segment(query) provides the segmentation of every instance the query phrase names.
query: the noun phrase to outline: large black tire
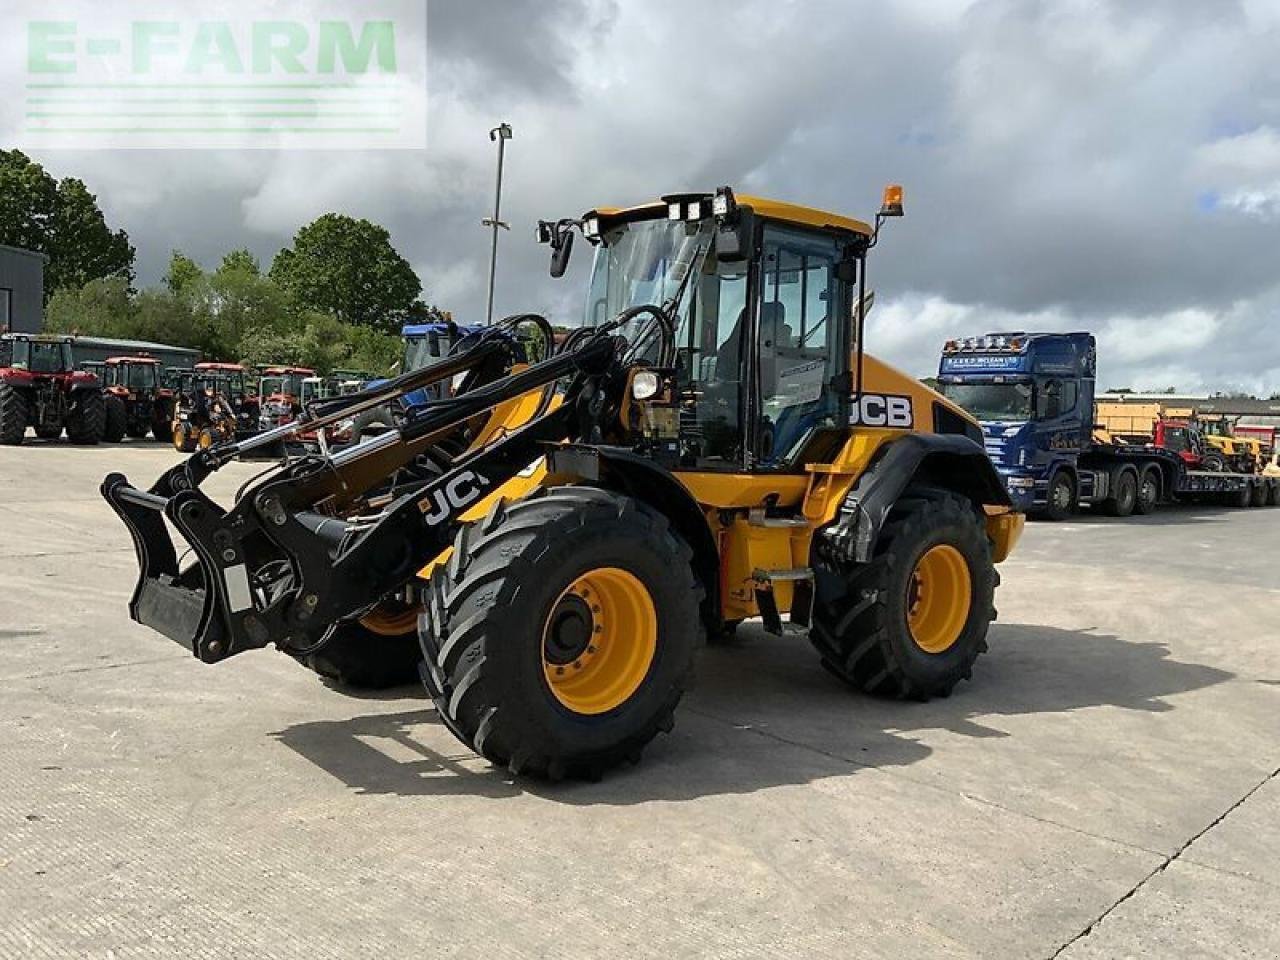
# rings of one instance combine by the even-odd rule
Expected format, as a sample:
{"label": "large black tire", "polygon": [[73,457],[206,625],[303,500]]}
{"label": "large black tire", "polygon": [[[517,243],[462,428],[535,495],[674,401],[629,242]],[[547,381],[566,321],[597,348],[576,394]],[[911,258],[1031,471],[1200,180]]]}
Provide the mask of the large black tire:
{"label": "large black tire", "polygon": [[381,630],[376,631],[359,621],[343,621],[336,624],[324,643],[314,652],[296,658],[302,664],[339,687],[356,690],[380,690],[418,683],[420,675],[418,667],[422,657],[418,639],[416,616],[411,614],[407,629],[398,633]]}
{"label": "large black tire", "polygon": [[1267,491],[1267,506],[1280,506],[1280,479],[1269,479],[1264,481]]}
{"label": "large black tire", "polygon": [[74,444],[85,445],[96,445],[104,435],[107,415],[103,395],[96,391],[84,391],[79,398],[77,406],[68,414],[65,424],[68,439]]}
{"label": "large black tire", "polygon": [[1138,478],[1135,472],[1129,469],[1121,469],[1112,479],[1112,493],[1101,505],[1103,512],[1110,516],[1122,518],[1130,516],[1134,511],[1139,495],[1139,487]]}
{"label": "large black tire", "polygon": [[[470,748],[513,773],[558,779],[565,776],[595,779],[622,761],[637,762],[644,747],[661,731],[669,731],[705,636],[700,609],[703,592],[693,572],[691,549],[671,531],[664,517],[635,499],[591,487],[563,487],[541,490],[514,504],[497,506],[483,521],[464,528],[456,539],[451,559],[436,569],[429,585],[420,634],[424,656],[424,681],[443,722]],[[572,709],[552,687],[551,672],[577,669],[573,656],[611,657],[613,640],[588,611],[583,628],[585,651],[561,660],[548,632],[563,614],[571,585],[606,571],[620,571],[637,585],[655,618],[652,651],[640,661],[644,675],[612,707],[602,712]],[[634,634],[624,630],[616,634],[623,650]]]}
{"label": "large black tire", "polygon": [[119,443],[129,431],[128,426],[127,408],[123,400],[115,396],[107,396],[104,400],[104,424],[101,435],[102,440],[111,443]]}
{"label": "large black tire", "polygon": [[0,381],[0,445],[20,445],[23,440],[30,417],[29,403],[24,393],[7,382]]}
{"label": "large black tire", "polygon": [[1220,495],[1222,502],[1225,506],[1237,509],[1242,509],[1250,507],[1252,502],[1252,495],[1251,490],[1247,487],[1243,487],[1238,490]]}
{"label": "large black tire", "polygon": [[[926,700],[936,696],[947,696],[962,679],[969,679],[974,662],[987,648],[987,630],[995,618],[994,593],[998,579],[984,525],[970,501],[951,492],[913,486],[892,509],[868,564],[847,565],[828,558],[815,549],[816,599],[810,637],[827,669],[859,690],[889,698]],[[969,580],[968,612],[952,644],[938,652],[930,652],[917,643],[908,620],[913,592],[919,589],[914,577],[922,556],[937,547],[951,547],[963,557]]]}
{"label": "large black tire", "polygon": [[1050,481],[1046,494],[1046,504],[1043,509],[1035,512],[1035,516],[1054,522],[1061,522],[1069,519],[1076,507],[1077,499],[1076,481],[1072,474],[1065,470],[1060,470],[1055,473]]}
{"label": "large black tire", "polygon": [[1134,504],[1133,513],[1139,515],[1148,515],[1154,513],[1159,506],[1161,493],[1161,476],[1156,468],[1150,467],[1142,471],[1138,483],[1137,494]]}
{"label": "large black tire", "polygon": [[1220,453],[1214,452],[1205,455],[1201,461],[1201,469],[1208,472],[1216,472],[1214,473],[1226,472],[1226,461]]}
{"label": "large black tire", "polygon": [[196,441],[197,435],[191,424],[187,421],[181,421],[172,428],[171,435],[172,444],[177,452],[188,453],[193,452],[196,448]]}
{"label": "large black tire", "polygon": [[1252,485],[1251,490],[1251,507],[1262,507],[1267,505],[1268,497],[1266,482],[1259,480]]}

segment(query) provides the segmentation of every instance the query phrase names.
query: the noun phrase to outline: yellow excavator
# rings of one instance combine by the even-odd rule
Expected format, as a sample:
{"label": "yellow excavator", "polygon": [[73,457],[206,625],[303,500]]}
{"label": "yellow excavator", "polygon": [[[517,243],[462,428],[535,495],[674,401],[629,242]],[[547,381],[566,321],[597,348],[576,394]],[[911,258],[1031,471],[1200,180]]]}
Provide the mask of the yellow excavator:
{"label": "yellow excavator", "polygon": [[[757,616],[772,633],[803,632],[830,671],[859,690],[906,700],[948,695],[986,648],[998,573],[1022,530],[974,420],[944,397],[863,352],[868,258],[885,219],[902,215],[902,189],[890,187],[874,223],[734,192],[728,187],[541,223],[538,234],[552,249],[552,275],[564,275],[577,234],[596,250],[584,325],[557,345],[545,318],[523,314],[459,342],[451,355],[366,393],[312,404],[296,424],[196,453],[143,492],[113,473],[102,492],[132,532],[142,570],[130,613],[210,663],[272,644],[339,682],[377,685],[418,670],[444,722],[468,747],[519,775],[594,777],[639,753],[659,731],[669,730],[702,644]],[[298,430],[316,431],[434,383],[455,385],[437,401],[399,416],[393,429],[347,449],[295,458],[247,486],[229,510],[207,498],[200,483],[222,465]],[[190,544],[196,560],[181,568],[165,520]],[[545,341],[530,363],[530,329]]]}

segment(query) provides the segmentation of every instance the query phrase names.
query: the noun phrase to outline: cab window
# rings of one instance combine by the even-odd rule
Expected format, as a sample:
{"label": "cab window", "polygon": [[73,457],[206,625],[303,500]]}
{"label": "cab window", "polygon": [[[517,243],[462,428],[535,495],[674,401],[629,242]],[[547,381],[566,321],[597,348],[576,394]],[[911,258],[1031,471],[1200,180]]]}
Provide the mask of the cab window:
{"label": "cab window", "polygon": [[811,431],[836,414],[838,400],[828,387],[836,371],[835,365],[844,326],[840,321],[844,305],[834,267],[841,251],[834,238],[772,227],[765,230],[758,306],[758,372],[762,413],[755,447],[762,464],[787,462]]}

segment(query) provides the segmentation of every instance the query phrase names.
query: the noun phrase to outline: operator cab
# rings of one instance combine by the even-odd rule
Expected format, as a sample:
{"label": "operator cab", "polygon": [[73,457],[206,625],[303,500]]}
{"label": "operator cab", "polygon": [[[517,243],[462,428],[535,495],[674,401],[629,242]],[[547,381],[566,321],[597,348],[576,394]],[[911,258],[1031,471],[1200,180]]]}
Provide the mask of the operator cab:
{"label": "operator cab", "polygon": [[[876,226],[820,211],[753,197],[737,198],[726,187],[713,194],[670,195],[658,203],[627,209],[606,208],[588,212],[582,220],[542,224],[540,233],[554,248],[552,273],[563,272],[571,237],[566,225],[577,225],[596,248],[584,326],[596,327],[641,304],[661,307],[674,323],[674,357],[666,358],[677,409],[675,467],[704,471],[794,471],[809,462],[827,462],[855,420],[851,401],[858,375],[857,334],[866,252],[872,247],[882,217],[901,215],[901,188],[890,188]],[[660,366],[655,344],[635,344],[640,356]]]}
{"label": "operator cab", "polygon": [[75,370],[70,339],[35,338],[22,335],[8,334],[0,338],[0,366],[26,371],[35,374],[60,374]]}
{"label": "operator cab", "polygon": [[103,374],[107,388],[121,388],[130,392],[152,393],[160,388],[160,366],[158,361],[152,358],[136,357],[113,357],[105,361]]}

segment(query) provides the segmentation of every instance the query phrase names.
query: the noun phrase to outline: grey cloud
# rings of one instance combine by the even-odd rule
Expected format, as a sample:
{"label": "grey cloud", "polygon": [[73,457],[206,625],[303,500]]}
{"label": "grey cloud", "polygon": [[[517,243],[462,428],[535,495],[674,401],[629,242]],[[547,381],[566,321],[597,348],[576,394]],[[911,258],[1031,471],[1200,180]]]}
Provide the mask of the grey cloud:
{"label": "grey cloud", "polygon": [[[427,153],[51,154],[41,157],[56,173],[83,175],[138,246],[143,280],[157,279],[173,246],[210,261],[228,247],[248,245],[266,260],[308,218],[330,208],[379,219],[447,307],[470,319],[483,309],[488,236],[478,225],[491,203],[493,152],[485,132],[500,119],[515,125],[503,213],[514,229],[501,243],[500,309],[547,309],[574,320],[588,259],[581,253],[566,282],[546,278],[546,253],[530,240],[536,218],[578,213],[594,204],[635,202],[670,190],[728,184],[865,217],[873,213],[884,182],[906,184],[908,218],[892,225],[873,261],[881,317],[872,327],[890,358],[927,374],[944,337],[1004,326],[1094,328],[1116,355],[1104,378],[1149,385],[1147,377],[1280,389],[1280,277],[1274,268],[1280,237],[1280,166],[1267,147],[1280,133],[1280,20],[1266,3],[1050,2],[901,0],[893,4],[817,0],[780,6],[779,1],[432,0],[429,10],[431,81]],[[1189,348],[1185,331],[1195,316],[1206,317],[1213,336]]]}

